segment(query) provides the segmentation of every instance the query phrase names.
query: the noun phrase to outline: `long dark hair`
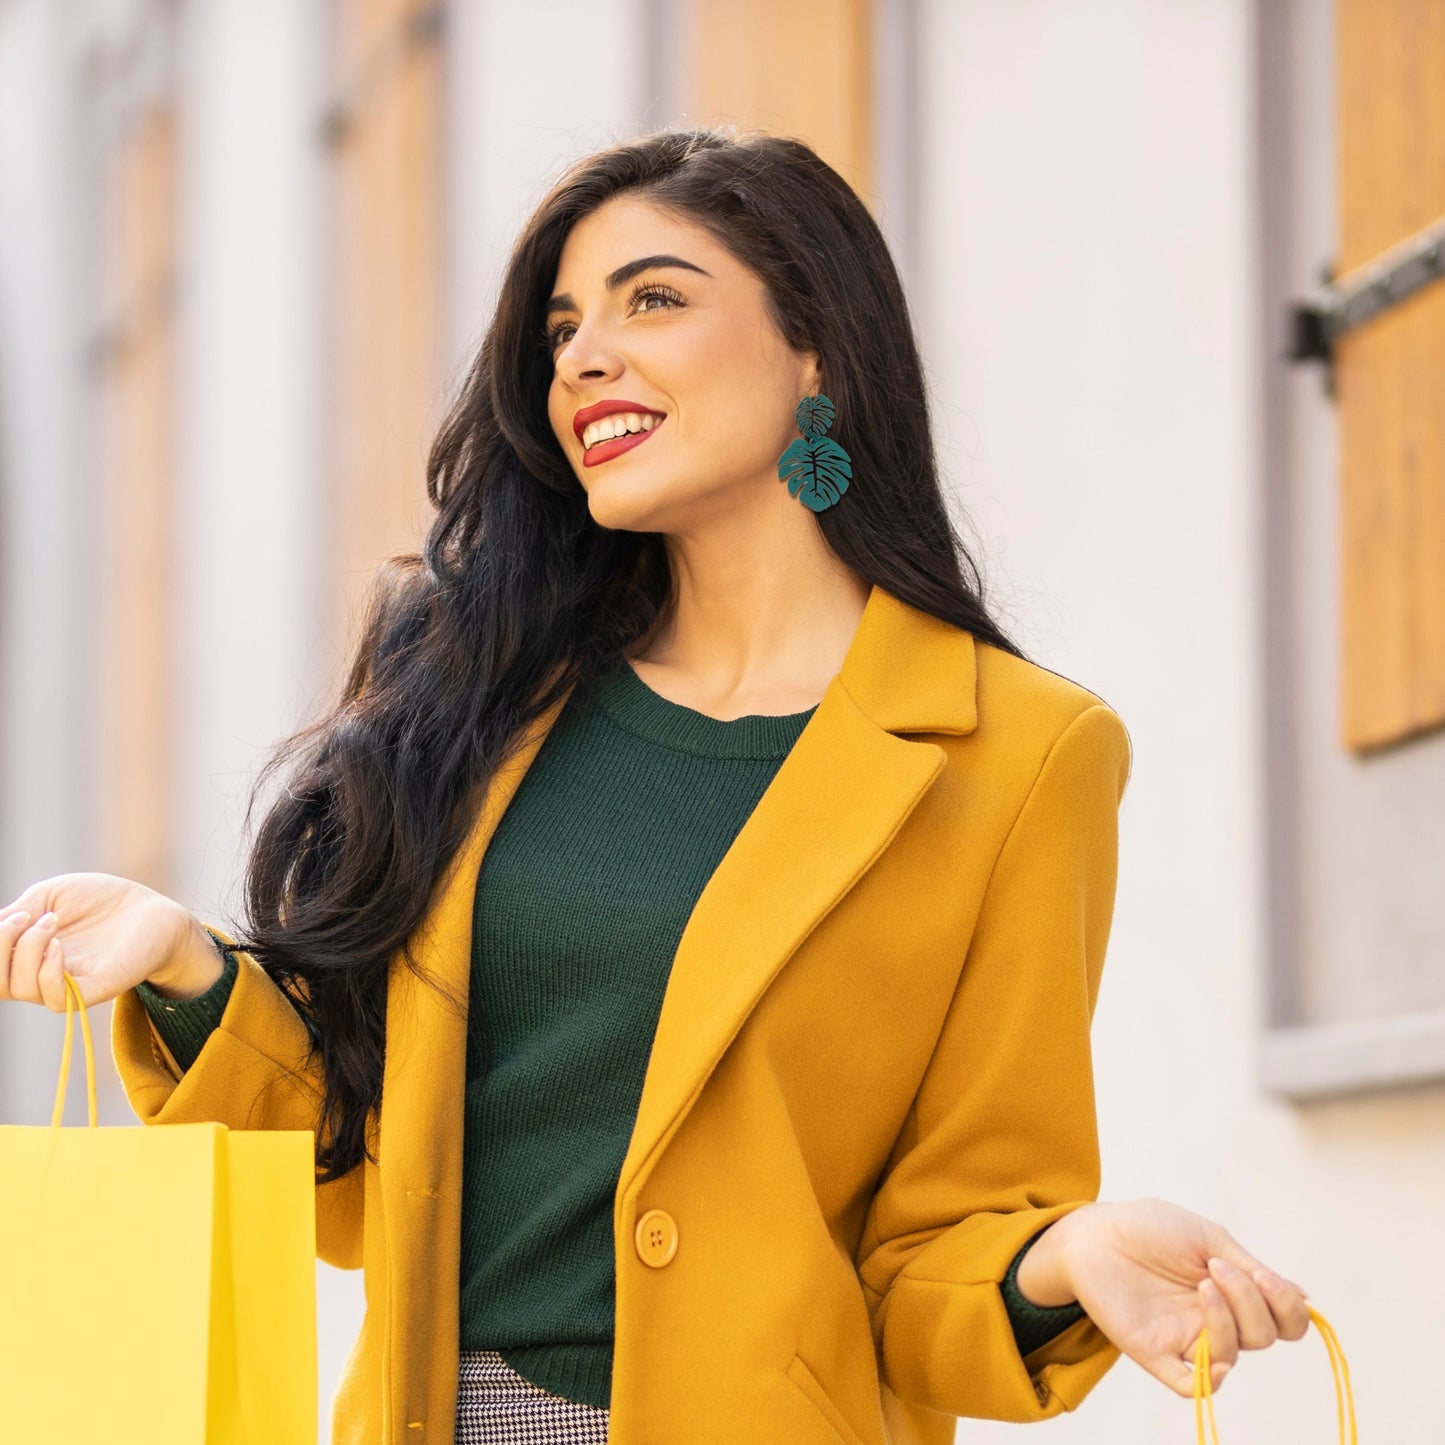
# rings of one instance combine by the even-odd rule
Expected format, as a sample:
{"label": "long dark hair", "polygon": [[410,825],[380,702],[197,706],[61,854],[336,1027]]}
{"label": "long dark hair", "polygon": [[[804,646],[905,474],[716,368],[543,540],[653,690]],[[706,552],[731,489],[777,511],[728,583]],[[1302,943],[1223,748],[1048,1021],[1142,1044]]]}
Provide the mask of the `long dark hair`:
{"label": "long dark hair", "polygon": [[324,1070],[325,1091],[317,1143],[317,1183],[338,1179],[370,1156],[367,1119],[382,1103],[388,972],[396,958],[423,972],[407,946],[498,765],[537,717],[573,688],[570,706],[584,706],[600,676],[656,624],[672,593],[663,535],[602,528],[590,518],[586,495],[551,431],[546,405],[553,365],[538,337],[565,239],[577,219],[626,192],[703,227],[763,281],[771,317],[794,350],[815,350],[837,418],[833,435],[853,458],[853,483],[842,502],[816,515],[829,547],[862,580],[1021,658],[984,607],[981,579],[952,522],[938,478],[924,378],[905,295],[882,233],[856,192],[804,142],[730,125],[697,129],[667,128],[609,147],[570,166],[539,205],[514,246],[492,322],[428,453],[426,490],[436,512],[420,553],[392,557],[380,568],[342,695],[327,714],[282,742],[259,774],[247,811],[247,825],[268,778],[284,764],[291,770],[256,834],[243,885],[247,926],[234,933],[295,1004]]}

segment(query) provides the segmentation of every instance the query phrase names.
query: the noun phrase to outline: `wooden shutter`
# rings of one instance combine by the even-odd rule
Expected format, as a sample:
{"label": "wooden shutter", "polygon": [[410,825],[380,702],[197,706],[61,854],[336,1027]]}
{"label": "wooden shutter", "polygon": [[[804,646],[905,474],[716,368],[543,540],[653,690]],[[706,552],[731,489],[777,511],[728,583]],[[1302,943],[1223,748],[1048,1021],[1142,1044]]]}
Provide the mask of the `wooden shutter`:
{"label": "wooden shutter", "polygon": [[97,449],[98,611],[95,619],[99,714],[94,731],[97,749],[95,820],[97,855],[106,869],[164,891],[169,887],[170,757],[173,749],[171,595],[172,580],[174,327],[172,313],[175,262],[176,128],[168,103],[155,102],[142,111],[102,160],[102,314],[96,372],[99,444]]}
{"label": "wooden shutter", "polygon": [[704,124],[731,120],[804,139],[866,199],[874,196],[873,4],[868,0],[712,0],[697,0],[692,13],[690,72],[696,77],[694,94],[686,108]]}
{"label": "wooden shutter", "polygon": [[[1445,723],[1445,282],[1437,281],[1338,339],[1335,385],[1341,437],[1340,543],[1342,644],[1341,703],[1343,741],[1351,750],[1373,749]],[[1445,0],[1338,0],[1336,15],[1338,150],[1338,254],[1335,281],[1344,283],[1380,254],[1445,216]]]}
{"label": "wooden shutter", "polygon": [[425,463],[443,365],[442,108],[441,7],[412,0],[337,0],[333,8],[336,97],[329,126],[335,178],[333,326],[334,426],[331,560],[342,615],[355,627],[378,564],[393,553],[418,551],[426,526]]}

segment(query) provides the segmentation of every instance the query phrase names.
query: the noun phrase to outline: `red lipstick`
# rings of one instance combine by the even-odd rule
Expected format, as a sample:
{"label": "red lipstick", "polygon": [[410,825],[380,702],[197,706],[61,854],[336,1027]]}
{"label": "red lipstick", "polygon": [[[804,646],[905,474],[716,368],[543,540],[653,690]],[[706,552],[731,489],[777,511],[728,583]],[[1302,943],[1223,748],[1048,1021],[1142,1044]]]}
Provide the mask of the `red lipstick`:
{"label": "red lipstick", "polygon": [[643,405],[626,399],[608,399],[579,410],[574,416],[573,427],[575,434],[580,442],[587,426],[604,417],[618,413],[632,412],[655,417],[657,421],[653,428],[613,438],[595,445],[584,452],[583,466],[595,466],[644,443],[665,422],[665,414]]}

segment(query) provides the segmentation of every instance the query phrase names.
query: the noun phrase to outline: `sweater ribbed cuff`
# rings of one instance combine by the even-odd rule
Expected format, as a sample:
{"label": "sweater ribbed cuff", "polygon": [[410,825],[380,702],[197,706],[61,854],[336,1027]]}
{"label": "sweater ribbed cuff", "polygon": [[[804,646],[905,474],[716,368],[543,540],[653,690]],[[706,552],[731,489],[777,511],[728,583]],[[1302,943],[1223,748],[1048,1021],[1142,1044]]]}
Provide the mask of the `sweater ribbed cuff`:
{"label": "sweater ribbed cuff", "polygon": [[1016,1254],[1001,1284],[1001,1289],[1020,1356],[1025,1356],[1044,1345],[1072,1324],[1085,1317],[1086,1312],[1077,1301],[1058,1307],[1045,1307],[1034,1304],[1021,1293],[1016,1282],[1019,1266],[1028,1250],[1045,1231],[1040,1230]]}
{"label": "sweater ribbed cuff", "polygon": [[195,1062],[206,1042],[219,1024],[230,996],[239,967],[235,954],[208,928],[209,934],[225,961],[222,974],[206,992],[190,1000],[167,998],[143,982],[136,986],[136,991],[167,1047],[183,1071]]}

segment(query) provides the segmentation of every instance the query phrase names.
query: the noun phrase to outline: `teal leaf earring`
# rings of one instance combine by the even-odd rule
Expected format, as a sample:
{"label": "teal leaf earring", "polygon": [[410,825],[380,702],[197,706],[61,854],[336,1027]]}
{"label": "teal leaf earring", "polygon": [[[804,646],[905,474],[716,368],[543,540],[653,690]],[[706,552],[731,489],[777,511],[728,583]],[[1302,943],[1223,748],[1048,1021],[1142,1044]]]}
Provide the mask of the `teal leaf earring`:
{"label": "teal leaf earring", "polygon": [[833,424],[835,411],[829,397],[819,394],[802,398],[795,410],[795,422],[804,435],[790,444],[778,461],[778,478],[788,484],[790,492],[816,513],[837,502],[847,490],[852,472],[852,456],[835,441],[824,435]]}

